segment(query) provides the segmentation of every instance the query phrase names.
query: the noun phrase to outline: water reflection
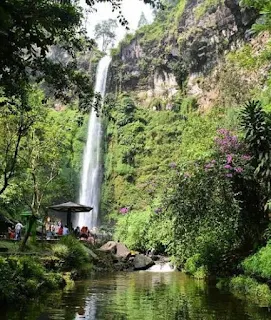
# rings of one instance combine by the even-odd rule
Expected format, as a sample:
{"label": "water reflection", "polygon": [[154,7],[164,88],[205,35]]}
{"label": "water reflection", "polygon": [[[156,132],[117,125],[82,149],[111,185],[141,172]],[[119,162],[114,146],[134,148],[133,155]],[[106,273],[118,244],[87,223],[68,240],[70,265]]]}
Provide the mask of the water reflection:
{"label": "water reflection", "polygon": [[100,275],[88,281],[78,283],[72,291],[57,293],[38,303],[30,303],[27,308],[17,311],[12,308],[0,312],[0,320],[90,320],[109,319],[120,320],[157,320],[161,319],[170,320],[174,319],[187,320],[209,320],[213,319],[226,320],[234,320],[251,319],[256,320],[271,319],[271,314],[267,309],[259,308],[248,303],[242,302],[230,295],[219,292],[216,288],[201,281],[194,280],[178,272],[163,273],[134,272],[136,273],[126,273],[106,275]]}

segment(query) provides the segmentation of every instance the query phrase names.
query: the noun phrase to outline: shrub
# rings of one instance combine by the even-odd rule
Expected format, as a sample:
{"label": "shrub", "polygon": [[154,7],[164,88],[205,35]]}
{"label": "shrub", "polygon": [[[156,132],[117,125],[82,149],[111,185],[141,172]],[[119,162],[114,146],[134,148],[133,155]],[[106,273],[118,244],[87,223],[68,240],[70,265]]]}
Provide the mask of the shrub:
{"label": "shrub", "polygon": [[69,254],[69,250],[67,246],[63,244],[55,244],[57,245],[53,246],[52,250],[55,256],[59,257],[60,258],[65,260],[68,256]]}
{"label": "shrub", "polygon": [[271,243],[268,243],[265,247],[261,248],[258,252],[245,259],[242,264],[242,266],[246,274],[252,276],[260,277],[266,279],[271,279]]}
{"label": "shrub", "polygon": [[200,255],[201,254],[196,254],[189,258],[188,258],[184,265],[184,271],[189,274],[194,275],[198,268],[202,265],[202,261]]}
{"label": "shrub", "polygon": [[49,289],[54,289],[59,288],[65,284],[61,274],[46,271],[44,267],[38,259],[33,259],[33,257],[12,257],[10,258],[0,258],[0,272],[1,276],[0,281],[0,301],[5,302],[10,302],[19,301],[26,298],[31,298],[36,296],[36,294],[44,292]]}
{"label": "shrub", "polygon": [[231,279],[229,287],[230,287],[230,289],[235,295],[240,296],[245,296],[246,299],[254,302],[255,303],[259,304],[262,306],[271,306],[271,291],[267,284],[259,284],[256,280],[246,276],[242,275],[241,275]]}
{"label": "shrub", "polygon": [[125,243],[129,249],[142,250],[146,250],[148,246],[147,243],[147,230],[150,219],[150,212],[148,211],[142,212],[132,212],[125,215],[119,218],[116,226],[115,233],[115,238],[121,242]]}
{"label": "shrub", "polygon": [[88,254],[84,245],[77,240],[77,239],[72,236],[65,236],[67,237],[62,237],[62,238],[56,248],[54,248],[56,256],[64,260],[63,268],[66,270],[77,269],[78,269],[82,268],[85,264],[90,263],[90,259]]}

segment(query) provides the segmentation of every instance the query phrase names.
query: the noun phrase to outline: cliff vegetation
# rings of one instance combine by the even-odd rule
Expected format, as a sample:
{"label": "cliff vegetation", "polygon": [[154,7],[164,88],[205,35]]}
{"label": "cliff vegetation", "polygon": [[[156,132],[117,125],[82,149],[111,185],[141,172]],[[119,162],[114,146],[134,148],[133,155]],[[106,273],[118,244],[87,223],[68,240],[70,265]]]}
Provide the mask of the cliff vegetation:
{"label": "cliff vegetation", "polygon": [[[108,78],[108,94],[106,107],[105,164],[102,205],[105,220],[114,226],[115,238],[138,250],[152,249],[169,254],[178,267],[199,278],[203,278],[211,274],[222,275],[244,272],[257,279],[270,279],[267,266],[268,246],[241,263],[244,258],[264,246],[269,239],[270,173],[270,53],[270,3],[265,1],[189,1],[166,1],[166,9],[157,12],[153,23],[142,27],[134,34],[128,34],[116,49],[112,50],[112,63]],[[262,266],[256,264],[258,254],[261,258]]]}

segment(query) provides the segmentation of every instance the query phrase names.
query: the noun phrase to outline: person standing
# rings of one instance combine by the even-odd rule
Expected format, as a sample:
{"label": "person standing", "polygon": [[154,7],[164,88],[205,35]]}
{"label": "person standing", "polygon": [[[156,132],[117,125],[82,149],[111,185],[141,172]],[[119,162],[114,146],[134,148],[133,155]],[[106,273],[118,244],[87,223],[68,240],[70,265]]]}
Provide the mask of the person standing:
{"label": "person standing", "polygon": [[69,230],[66,224],[63,229],[63,236],[64,236],[69,234]]}
{"label": "person standing", "polygon": [[21,240],[21,231],[23,227],[23,226],[19,221],[15,226],[15,240]]}

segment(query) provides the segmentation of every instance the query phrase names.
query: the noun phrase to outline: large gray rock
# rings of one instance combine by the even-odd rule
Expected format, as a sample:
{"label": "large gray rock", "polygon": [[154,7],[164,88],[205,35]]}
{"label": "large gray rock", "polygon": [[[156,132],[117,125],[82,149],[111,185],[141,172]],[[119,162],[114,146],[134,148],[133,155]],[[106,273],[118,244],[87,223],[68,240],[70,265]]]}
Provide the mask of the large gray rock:
{"label": "large gray rock", "polygon": [[136,270],[145,270],[154,265],[154,261],[151,258],[141,254],[137,254],[139,255],[136,255],[133,262],[135,271]]}
{"label": "large gray rock", "polygon": [[127,259],[131,254],[130,250],[122,243],[117,243],[116,248],[116,257],[119,258],[123,259]]}
{"label": "large gray rock", "polygon": [[99,250],[101,251],[115,254],[117,250],[117,242],[113,241],[109,241],[106,243],[101,247],[100,248]]}

